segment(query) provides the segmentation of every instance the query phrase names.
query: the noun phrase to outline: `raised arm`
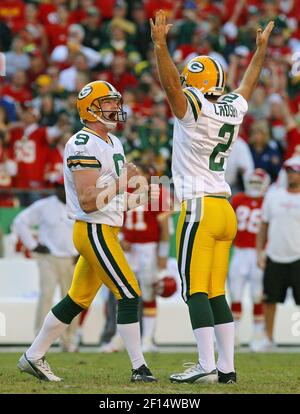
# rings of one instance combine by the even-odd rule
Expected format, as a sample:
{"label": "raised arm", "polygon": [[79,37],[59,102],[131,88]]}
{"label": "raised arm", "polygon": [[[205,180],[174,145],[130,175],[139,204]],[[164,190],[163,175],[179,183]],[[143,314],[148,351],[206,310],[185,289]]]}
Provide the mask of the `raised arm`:
{"label": "raised arm", "polygon": [[270,21],[263,32],[260,27],[257,31],[256,42],[257,48],[245,73],[241,82],[240,86],[234,92],[239,94],[243,96],[247,101],[250,99],[253,92],[255,88],[261,72],[265,58],[269,36],[274,26],[274,22]]}
{"label": "raised arm", "polygon": [[155,20],[155,24],[151,18],[150,20],[151,30],[151,34],[154,45],[154,49],[158,70],[161,85],[165,91],[172,110],[175,116],[180,119],[184,117],[187,109],[187,100],[182,90],[179,73],[169,53],[166,40],[167,33],[172,25],[166,23],[166,16],[164,10],[160,10],[156,13]]}

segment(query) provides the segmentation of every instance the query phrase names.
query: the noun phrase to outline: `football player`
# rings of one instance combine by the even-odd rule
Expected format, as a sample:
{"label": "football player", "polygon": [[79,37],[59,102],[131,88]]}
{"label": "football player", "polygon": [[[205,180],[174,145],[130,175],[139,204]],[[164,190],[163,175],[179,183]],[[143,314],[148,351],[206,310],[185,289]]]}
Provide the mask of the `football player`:
{"label": "football player", "polygon": [[[124,225],[122,231],[122,239],[121,244],[126,255],[128,262],[138,278],[141,288],[143,304],[143,316],[142,320],[143,324],[142,346],[143,352],[153,352],[158,351],[153,341],[157,314],[156,296],[159,295],[169,296],[176,291],[176,283],[175,279],[169,280],[167,265],[169,250],[169,228],[170,206],[171,202],[170,195],[163,186],[160,192],[159,202],[156,211],[151,211],[150,205],[142,205],[125,213]],[[123,345],[118,333],[108,343],[103,345],[100,349],[103,352],[115,352],[123,349]],[[139,174],[144,176],[149,182],[151,177],[155,172],[139,162],[134,162],[138,167]]]}
{"label": "football player", "polygon": [[256,236],[261,222],[263,197],[270,184],[270,177],[263,169],[256,169],[245,178],[245,192],[236,194],[232,199],[231,203],[236,213],[238,225],[237,235],[234,244],[235,247],[229,271],[229,284],[231,300],[231,308],[235,323],[235,343],[237,347],[240,343],[239,336],[239,323],[242,312],[242,300],[245,284],[249,281],[251,295],[253,303],[254,333],[253,338],[250,344],[250,349],[255,350],[255,343],[260,339],[263,334],[264,328],[264,322],[263,303],[262,299],[263,293],[263,272],[257,265],[256,242]]}
{"label": "football player", "polygon": [[110,83],[103,81],[96,81],[85,85],[79,93],[77,101],[77,108],[84,127],[70,138],[66,145],[64,155],[64,171],[67,205],[70,217],[75,220],[73,238],[75,246],[80,255],[75,268],[72,284],[67,296],[49,312],[39,333],[33,343],[20,359],[18,366],[21,370],[46,381],[60,381],[60,378],[54,375],[44,357],[46,352],[53,342],[82,310],[88,308],[103,283],[113,292],[118,302],[118,315],[117,319],[118,329],[129,355],[132,365],[131,381],[152,382],[156,380],[147,366],[141,348],[140,328],[138,320],[138,305],[141,292],[136,278],[128,264],[118,239],[118,231],[123,223],[124,207],[133,208],[148,201],[148,191],[151,192],[153,200],[157,200],[159,196],[158,185],[146,185],[140,189],[139,194],[126,192],[129,180],[137,175],[137,168],[131,163],[126,165],[122,143],[111,132],[119,122],[126,122],[126,115],[122,106],[122,96]]}
{"label": "football player", "polygon": [[[189,60],[180,77],[168,51],[166,37],[171,25],[166,24],[166,13],[161,10],[156,13],[155,22],[150,20],[155,53],[160,81],[165,91],[175,118],[173,138],[172,173],[177,196],[182,203],[182,208],[177,229],[177,251],[178,265],[182,283],[182,296],[188,306],[191,322],[198,348],[199,359],[197,363],[183,372],[169,376],[172,382],[213,382],[232,383],[237,381],[234,366],[234,325],[233,318],[225,297],[225,283],[227,275],[230,246],[235,236],[237,227],[235,214],[227,198],[231,195],[230,187],[225,180],[226,162],[248,107],[247,103],[257,83],[264,61],[269,36],[275,23],[270,22],[264,31],[258,28],[256,40],[257,49],[245,73],[239,88],[228,94],[224,94],[226,75],[220,63],[209,56],[199,56]],[[214,349],[214,332],[217,340],[218,359],[216,368]]]}

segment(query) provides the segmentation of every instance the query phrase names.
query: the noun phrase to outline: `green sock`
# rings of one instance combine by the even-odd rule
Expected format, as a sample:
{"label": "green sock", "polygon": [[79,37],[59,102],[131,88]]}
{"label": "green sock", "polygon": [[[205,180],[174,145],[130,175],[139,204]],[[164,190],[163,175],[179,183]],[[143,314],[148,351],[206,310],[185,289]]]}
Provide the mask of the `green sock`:
{"label": "green sock", "polygon": [[131,299],[126,298],[118,300],[117,325],[118,324],[128,324],[138,322],[138,312],[139,298],[133,298]]}
{"label": "green sock", "polygon": [[58,319],[62,322],[66,324],[70,324],[73,319],[84,309],[81,307],[73,301],[69,295],[66,295],[66,297],[62,299],[59,303],[52,308],[52,312],[56,317]]}
{"label": "green sock", "polygon": [[233,322],[233,317],[230,309],[226,299],[225,295],[221,295],[210,299],[210,303],[213,314],[214,319],[214,323],[215,325],[228,323]]}
{"label": "green sock", "polygon": [[204,327],[214,327],[214,320],[212,311],[208,297],[207,293],[196,293],[191,295],[187,302],[189,309],[190,318],[193,330]]}

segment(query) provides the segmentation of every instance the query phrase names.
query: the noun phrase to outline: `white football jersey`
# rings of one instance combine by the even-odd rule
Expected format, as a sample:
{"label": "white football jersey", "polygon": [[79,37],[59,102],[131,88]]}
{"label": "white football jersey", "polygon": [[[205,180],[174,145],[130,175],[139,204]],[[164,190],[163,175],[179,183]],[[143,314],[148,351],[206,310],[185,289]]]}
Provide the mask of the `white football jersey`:
{"label": "white football jersey", "polygon": [[107,206],[95,212],[89,213],[85,213],[80,206],[73,179],[72,171],[82,170],[97,169],[100,177],[97,182],[97,187],[100,187],[118,177],[125,162],[125,157],[123,147],[118,138],[111,134],[108,134],[111,142],[110,144],[105,142],[97,133],[86,127],[72,136],[66,144],[64,154],[64,177],[66,196],[68,214],[70,218],[91,223],[98,223],[121,227],[123,225],[124,195],[116,195]]}
{"label": "white football jersey", "polygon": [[239,127],[248,109],[247,101],[240,94],[232,93],[221,96],[216,103],[209,102],[200,91],[193,87],[183,89],[188,101],[187,112],[182,119],[175,118],[173,138],[172,172],[176,194],[180,201],[210,194],[222,195],[227,197],[231,195],[230,187],[225,180],[225,173],[227,160],[234,142],[238,134]]}

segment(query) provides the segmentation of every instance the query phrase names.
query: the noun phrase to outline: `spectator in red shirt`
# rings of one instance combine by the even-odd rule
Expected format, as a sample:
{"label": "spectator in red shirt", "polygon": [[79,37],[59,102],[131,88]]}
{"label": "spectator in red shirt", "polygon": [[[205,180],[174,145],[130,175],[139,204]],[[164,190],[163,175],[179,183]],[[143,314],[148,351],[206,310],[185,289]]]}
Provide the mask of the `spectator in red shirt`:
{"label": "spectator in red shirt", "polygon": [[28,84],[29,84],[31,88],[33,88],[33,84],[39,76],[45,73],[46,67],[46,62],[42,54],[39,49],[35,49],[35,50],[30,53],[29,52],[30,63],[30,67],[28,72],[27,73]]}
{"label": "spectator in red shirt", "polygon": [[65,5],[60,5],[57,9],[57,21],[54,23],[50,23],[45,26],[45,28],[48,40],[48,50],[50,54],[56,46],[66,44],[67,40],[68,30],[70,23],[70,13],[68,9]]}
{"label": "spectator in red shirt", "polygon": [[[38,124],[39,114],[37,110],[31,106],[27,106],[21,113],[21,121],[25,127],[12,129],[9,145],[13,151],[14,157],[17,163],[18,172],[14,180],[14,186],[21,189],[32,190],[37,190],[45,187],[44,172],[46,162],[47,162],[50,149],[49,143],[53,141],[58,135],[55,129],[40,127]],[[28,193],[26,197],[21,197],[22,202],[26,204],[31,201],[33,201]]]}
{"label": "spectator in red shirt", "polygon": [[64,6],[66,2],[66,0],[53,0],[46,3],[42,1],[40,5],[39,4],[38,14],[39,12],[38,20],[45,26],[48,24],[54,24],[58,23],[59,19],[59,6]]}
{"label": "spectator in red shirt", "polygon": [[173,8],[174,8],[174,3],[178,3],[171,0],[147,0],[143,3],[145,4],[145,8],[146,14],[148,19],[153,17],[158,10],[162,9],[166,11],[168,12],[166,13],[171,13]]}
{"label": "spectator in red shirt", "polygon": [[11,97],[16,101],[21,104],[23,104],[28,101],[31,101],[32,97],[32,94],[30,90],[27,86],[27,79],[25,71],[21,70],[17,70],[12,77],[11,82],[3,87],[3,95],[6,95]]}
{"label": "spectator in red shirt", "polygon": [[94,8],[98,10],[95,6],[95,0],[80,0],[80,3],[78,0],[78,4],[77,9],[72,12],[71,17],[73,22],[76,23],[85,24],[88,17],[88,11],[90,8]]}
{"label": "spectator in red shirt", "polygon": [[[8,147],[9,133],[8,129],[9,123],[8,114],[4,106],[0,105],[0,190],[9,190],[12,186],[12,182],[13,176],[15,176],[17,171],[16,164],[13,158],[13,153]],[[0,207],[11,207],[15,205],[16,201],[12,194],[0,191]]]}
{"label": "spectator in red shirt", "polygon": [[25,14],[25,22],[22,35],[28,46],[31,51],[33,46],[38,47],[41,52],[46,53],[48,49],[48,42],[44,25],[41,24],[38,18],[38,7],[35,3],[30,3],[26,5]]}
{"label": "spectator in red shirt", "polygon": [[138,82],[134,75],[127,70],[126,66],[127,60],[126,55],[122,54],[116,54],[112,62],[112,66],[110,71],[103,72],[98,74],[97,79],[104,80],[114,85],[117,90],[122,94],[125,88],[132,87],[136,87]]}
{"label": "spectator in red shirt", "polygon": [[286,44],[286,36],[282,27],[275,27],[274,29],[274,33],[272,33],[272,37],[270,40],[270,45],[268,49],[268,51],[272,57],[278,64],[282,64],[284,65],[284,69],[288,69],[287,68],[291,61],[291,51],[290,47]]}
{"label": "spectator in red shirt", "polygon": [[113,15],[113,10],[115,6],[116,0],[96,0],[96,5],[101,11],[101,15],[102,15],[104,20],[106,20],[106,21],[111,19]]}
{"label": "spectator in red shirt", "polygon": [[287,131],[286,138],[286,149],[284,155],[284,160],[291,158],[295,152],[299,152],[300,146],[300,131],[294,118],[290,110],[288,103],[286,98],[282,105],[283,114],[282,119],[285,123],[286,131]]}
{"label": "spectator in red shirt", "polygon": [[0,20],[6,22],[9,28],[15,33],[16,33],[23,27],[24,23],[24,18],[25,6],[23,1],[19,0],[1,0],[0,5]]}

